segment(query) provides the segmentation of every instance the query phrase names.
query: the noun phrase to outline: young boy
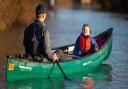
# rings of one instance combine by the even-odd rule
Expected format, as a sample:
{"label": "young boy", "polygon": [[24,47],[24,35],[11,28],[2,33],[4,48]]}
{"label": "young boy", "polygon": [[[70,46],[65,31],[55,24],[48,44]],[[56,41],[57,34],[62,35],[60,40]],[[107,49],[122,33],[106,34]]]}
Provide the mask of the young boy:
{"label": "young boy", "polygon": [[82,31],[78,38],[77,38],[75,46],[73,53],[74,55],[79,56],[84,56],[93,52],[99,51],[98,50],[98,46],[95,40],[95,39],[92,38],[90,34],[91,34],[90,26],[88,24],[84,24],[82,28]]}

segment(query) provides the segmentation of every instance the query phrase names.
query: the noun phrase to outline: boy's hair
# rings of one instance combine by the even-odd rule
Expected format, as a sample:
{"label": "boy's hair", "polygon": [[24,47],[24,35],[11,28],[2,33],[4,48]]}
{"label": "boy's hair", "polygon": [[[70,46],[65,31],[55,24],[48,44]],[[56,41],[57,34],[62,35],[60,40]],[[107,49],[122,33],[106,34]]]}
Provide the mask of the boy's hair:
{"label": "boy's hair", "polygon": [[89,27],[90,29],[90,25],[88,24],[84,24],[82,28],[82,31],[85,27]]}

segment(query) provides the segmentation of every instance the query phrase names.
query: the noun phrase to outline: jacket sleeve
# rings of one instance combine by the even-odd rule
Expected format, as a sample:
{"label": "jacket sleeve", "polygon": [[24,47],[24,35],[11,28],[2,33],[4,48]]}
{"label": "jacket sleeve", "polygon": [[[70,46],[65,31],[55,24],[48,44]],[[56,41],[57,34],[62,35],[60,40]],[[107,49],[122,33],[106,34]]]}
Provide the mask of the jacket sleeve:
{"label": "jacket sleeve", "polygon": [[96,42],[94,38],[93,39],[92,37],[91,42],[93,48],[98,48],[97,42]]}
{"label": "jacket sleeve", "polygon": [[79,37],[78,37],[75,44],[75,49],[74,47],[73,53],[74,55],[78,55],[79,53]]}
{"label": "jacket sleeve", "polygon": [[45,49],[45,53],[48,59],[52,60],[53,59],[52,54],[51,45],[50,41],[50,37],[49,33],[47,29],[45,29],[44,32],[44,43]]}

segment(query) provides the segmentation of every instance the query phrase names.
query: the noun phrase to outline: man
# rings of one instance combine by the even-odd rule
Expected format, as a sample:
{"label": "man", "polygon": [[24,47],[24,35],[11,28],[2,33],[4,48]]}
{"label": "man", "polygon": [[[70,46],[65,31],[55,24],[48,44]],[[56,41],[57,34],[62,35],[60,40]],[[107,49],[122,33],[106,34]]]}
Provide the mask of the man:
{"label": "man", "polygon": [[41,4],[39,4],[36,8],[36,20],[25,29],[24,33],[24,37],[23,44],[25,48],[26,55],[28,56],[32,56],[33,59],[36,56],[40,56],[44,58],[47,58],[49,60],[53,60],[57,59],[56,55],[52,53],[51,49],[50,38],[49,33],[45,25],[45,20],[47,15],[47,11],[45,7]]}
{"label": "man", "polygon": [[82,28],[82,31],[79,37],[77,38],[75,46],[73,53],[75,55],[80,56],[84,56],[93,52],[99,51],[98,50],[98,46],[95,40],[96,39],[93,39],[90,35],[91,32],[90,27],[88,24],[84,24]]}

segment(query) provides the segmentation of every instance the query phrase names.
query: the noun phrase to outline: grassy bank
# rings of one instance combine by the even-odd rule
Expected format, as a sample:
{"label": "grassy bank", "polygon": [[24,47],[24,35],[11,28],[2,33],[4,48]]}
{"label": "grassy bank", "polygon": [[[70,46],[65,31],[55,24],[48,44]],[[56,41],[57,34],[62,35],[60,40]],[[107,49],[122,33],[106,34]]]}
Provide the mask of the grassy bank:
{"label": "grassy bank", "polygon": [[3,32],[7,30],[5,29],[8,29],[12,26],[14,26],[12,25],[17,23],[17,22],[21,24],[27,24],[31,22],[35,17],[35,10],[36,6],[40,3],[42,3],[46,5],[47,1],[46,3],[47,0],[14,0],[16,1],[12,0],[0,0],[0,5],[1,3],[0,8],[0,32]]}

